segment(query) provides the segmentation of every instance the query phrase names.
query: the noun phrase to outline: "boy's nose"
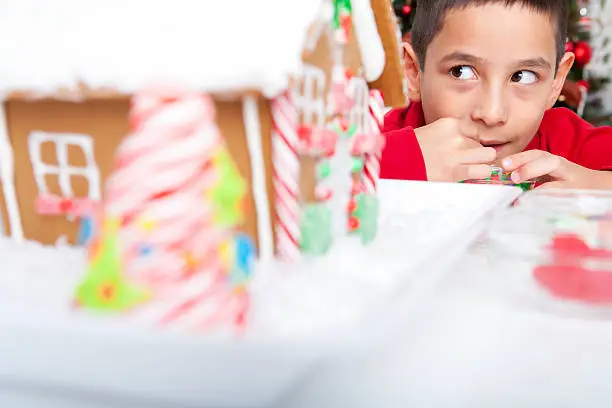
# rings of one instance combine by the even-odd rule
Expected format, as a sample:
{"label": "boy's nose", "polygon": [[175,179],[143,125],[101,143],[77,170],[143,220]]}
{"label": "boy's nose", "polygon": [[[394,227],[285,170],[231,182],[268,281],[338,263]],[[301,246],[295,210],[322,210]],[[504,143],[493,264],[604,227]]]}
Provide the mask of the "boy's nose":
{"label": "boy's nose", "polygon": [[507,110],[506,103],[502,90],[494,89],[490,89],[481,93],[475,106],[472,112],[472,120],[481,122],[487,126],[492,127],[501,126],[507,122]]}

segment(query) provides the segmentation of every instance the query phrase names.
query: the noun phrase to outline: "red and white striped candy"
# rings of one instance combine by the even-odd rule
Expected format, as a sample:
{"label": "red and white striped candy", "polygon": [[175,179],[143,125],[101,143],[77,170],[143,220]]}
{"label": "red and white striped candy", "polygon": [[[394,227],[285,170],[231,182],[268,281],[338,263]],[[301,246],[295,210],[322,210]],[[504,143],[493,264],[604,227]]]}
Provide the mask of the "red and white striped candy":
{"label": "red and white striped candy", "polygon": [[300,190],[299,186],[300,174],[300,138],[298,132],[298,111],[292,100],[289,92],[274,98],[272,105],[273,128],[272,137],[273,178],[275,194],[276,214],[276,232],[277,254],[282,260],[295,261],[300,257],[300,220],[301,212],[299,200]]}
{"label": "red and white striped candy", "polygon": [[197,327],[210,320],[212,311],[233,309],[234,300],[224,278],[227,266],[222,264],[219,251],[221,243],[231,237],[232,231],[213,225],[213,207],[206,202],[205,193],[219,182],[219,175],[210,164],[223,142],[214,120],[214,105],[208,96],[178,90],[158,88],[147,90],[134,98],[132,108],[132,131],[117,150],[117,165],[106,184],[105,209],[109,217],[117,217],[122,220],[119,232],[124,272],[132,280],[145,285],[153,291],[154,299],[139,307],[130,314],[134,319],[153,323]]}
{"label": "red and white striped candy", "polygon": [[[365,192],[372,194],[376,192],[376,188],[380,173],[380,163],[384,139],[380,139],[381,143],[377,147],[376,152],[372,153],[367,153],[365,156],[364,169],[364,182]],[[370,93],[370,99],[369,108],[371,128],[370,131],[377,134],[382,138],[382,134],[381,134],[384,122],[384,102],[381,93],[377,90],[372,90]]]}

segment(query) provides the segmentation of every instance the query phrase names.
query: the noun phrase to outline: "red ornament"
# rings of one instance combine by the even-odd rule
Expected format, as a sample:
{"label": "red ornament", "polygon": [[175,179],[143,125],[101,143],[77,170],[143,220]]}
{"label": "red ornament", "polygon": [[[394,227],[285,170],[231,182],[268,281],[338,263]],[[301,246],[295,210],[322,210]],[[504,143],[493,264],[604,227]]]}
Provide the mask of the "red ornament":
{"label": "red ornament", "polygon": [[565,52],[573,52],[575,48],[575,44],[571,41],[567,41],[565,45]]}
{"label": "red ornament", "polygon": [[580,41],[575,44],[574,53],[576,58],[576,62],[581,66],[585,66],[589,63],[591,59],[593,54],[593,50],[587,42],[584,41]]}
{"label": "red ornament", "polygon": [[402,12],[405,16],[406,15],[410,14],[412,10],[412,7],[409,5],[405,5],[404,7],[403,5]]}
{"label": "red ornament", "polygon": [[577,81],[577,85],[582,88],[584,88],[587,92],[590,90],[590,86],[587,80],[582,79],[582,80]]}

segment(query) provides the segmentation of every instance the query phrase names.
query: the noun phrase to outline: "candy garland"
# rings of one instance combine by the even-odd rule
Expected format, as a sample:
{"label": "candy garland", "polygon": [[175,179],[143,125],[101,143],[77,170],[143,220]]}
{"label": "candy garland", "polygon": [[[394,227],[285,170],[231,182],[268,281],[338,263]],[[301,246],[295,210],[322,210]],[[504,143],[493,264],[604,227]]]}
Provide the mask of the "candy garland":
{"label": "candy garland", "polygon": [[355,139],[351,152],[356,163],[353,168],[354,178],[354,184],[350,203],[348,208],[349,218],[348,228],[350,233],[358,233],[364,243],[371,242],[376,236],[378,221],[378,212],[379,206],[376,194],[376,186],[380,171],[380,159],[385,140],[381,133],[383,122],[383,110],[384,104],[379,91],[369,91],[365,124]]}
{"label": "candy garland", "polygon": [[288,92],[272,100],[272,116],[273,120],[272,143],[273,177],[274,183],[276,210],[276,243],[278,258],[288,261],[296,261],[300,256],[300,222],[301,212],[299,199],[300,161],[300,142],[299,133],[297,129],[298,115],[297,109],[291,99],[291,94]]}
{"label": "candy garland", "polygon": [[[380,168],[380,157],[383,141],[380,131],[382,124],[382,99],[380,93],[369,93],[367,84],[344,69],[342,46],[346,44],[350,34],[352,8],[349,0],[334,1],[334,21],[332,25],[336,48],[332,49],[334,61],[327,100],[327,119],[325,127],[313,127],[308,123],[298,129],[302,154],[317,157],[315,188],[316,203],[305,203],[302,207],[300,245],[302,252],[319,255],[325,253],[330,248],[333,238],[346,235],[349,230],[359,230],[363,242],[370,242],[376,234],[378,206],[375,190]],[[363,180],[365,172],[369,179],[367,187]]]}
{"label": "candy garland", "polygon": [[[90,308],[129,311],[129,319],[188,329],[207,329],[229,319],[243,325],[249,299],[243,286],[250,274],[250,261],[244,260],[253,258],[254,247],[247,237],[237,236],[233,229],[243,222],[247,188],[222,140],[214,121],[215,112],[212,101],[206,96],[173,89],[156,88],[144,91],[134,98],[131,117],[133,130],[117,150],[117,166],[107,182],[103,216],[112,227],[104,229],[91,247],[92,261],[89,272],[77,295],[80,304]],[[110,271],[147,292],[148,301],[133,309],[134,302],[112,303],[113,297],[106,296],[105,307],[101,307],[100,291],[90,282],[98,282],[97,276],[109,275]],[[99,251],[108,251],[109,241],[114,252],[104,256]],[[112,261],[96,262],[101,257]]]}

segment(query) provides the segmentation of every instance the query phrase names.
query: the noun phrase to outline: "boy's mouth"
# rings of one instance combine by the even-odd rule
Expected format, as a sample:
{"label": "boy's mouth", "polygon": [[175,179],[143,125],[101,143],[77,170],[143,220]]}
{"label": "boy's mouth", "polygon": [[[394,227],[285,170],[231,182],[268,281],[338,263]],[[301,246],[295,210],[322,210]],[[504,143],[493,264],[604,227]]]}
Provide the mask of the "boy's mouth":
{"label": "boy's mouth", "polygon": [[487,141],[482,141],[481,144],[482,146],[487,147],[491,147],[495,149],[498,152],[504,148],[509,142],[505,142]]}

